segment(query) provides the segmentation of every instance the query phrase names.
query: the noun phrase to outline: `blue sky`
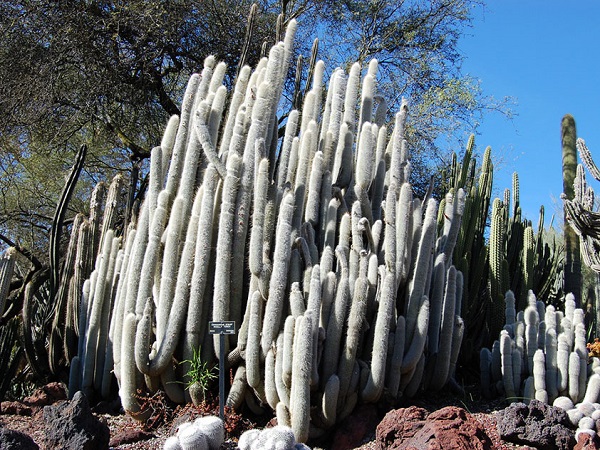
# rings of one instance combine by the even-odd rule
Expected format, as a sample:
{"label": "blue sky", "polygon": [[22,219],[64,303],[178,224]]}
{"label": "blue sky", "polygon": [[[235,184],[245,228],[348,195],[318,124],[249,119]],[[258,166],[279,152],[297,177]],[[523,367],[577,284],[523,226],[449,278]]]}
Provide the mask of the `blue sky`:
{"label": "blue sky", "polygon": [[[473,26],[459,43],[459,48],[464,56],[463,71],[479,79],[484,93],[498,99],[510,95],[517,101],[513,108],[517,115],[510,120],[499,114],[488,114],[484,119],[475,143],[480,151],[490,144],[498,170],[495,175],[494,186],[496,196],[511,186],[512,172],[519,173],[521,206],[525,217],[537,224],[540,204],[545,206],[547,226],[552,214],[558,211],[554,226],[562,226],[560,195],[562,191],[560,124],[563,116],[568,112],[575,117],[578,137],[583,138],[600,166],[600,1],[580,0],[571,2],[555,0],[489,0],[485,7],[475,6]],[[588,175],[588,182],[598,191],[600,184]]]}

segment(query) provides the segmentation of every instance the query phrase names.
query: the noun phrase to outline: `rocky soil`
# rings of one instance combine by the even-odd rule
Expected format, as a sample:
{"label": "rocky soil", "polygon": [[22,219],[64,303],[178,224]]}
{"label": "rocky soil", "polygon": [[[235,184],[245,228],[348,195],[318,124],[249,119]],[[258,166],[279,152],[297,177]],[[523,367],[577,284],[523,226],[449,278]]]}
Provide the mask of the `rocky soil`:
{"label": "rocky soil", "polygon": [[[143,450],[161,449],[165,440],[175,433],[179,424],[192,420],[199,416],[210,414],[218,415],[218,404],[214,402],[202,408],[197,408],[192,405],[173,407],[161,395],[146,399],[148,406],[153,409],[152,417],[146,424],[142,424],[120,411],[118,402],[97,404],[93,409],[94,415],[107,424],[110,431],[110,448],[122,450],[130,449]],[[468,394],[461,396],[443,392],[414,399],[409,403],[431,413],[448,406],[455,406],[465,410],[485,431],[495,449],[502,450],[520,448],[528,448],[502,441],[496,426],[498,418],[497,413],[507,405],[501,400],[488,401],[481,398],[476,387],[465,389]],[[64,388],[59,385],[49,385],[20,402],[3,402],[0,406],[0,428],[15,430],[30,436],[43,450],[47,431],[43,411],[44,405],[57,404],[65,400]],[[358,450],[376,449],[376,427],[382,420],[388,408],[379,409],[372,405],[364,405],[325,437],[308,443],[313,449]],[[244,416],[227,412],[226,417],[226,440],[221,449],[235,449],[237,440],[243,431],[253,428],[262,428],[268,426],[270,417],[253,417],[249,415]]]}

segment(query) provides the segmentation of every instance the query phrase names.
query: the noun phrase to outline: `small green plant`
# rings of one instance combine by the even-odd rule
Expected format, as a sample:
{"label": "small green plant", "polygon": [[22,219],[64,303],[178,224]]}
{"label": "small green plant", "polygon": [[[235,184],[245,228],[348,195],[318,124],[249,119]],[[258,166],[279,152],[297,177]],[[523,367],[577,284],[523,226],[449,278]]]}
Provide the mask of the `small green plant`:
{"label": "small green plant", "polygon": [[200,348],[199,348],[193,352],[192,359],[182,361],[182,364],[188,364],[188,369],[185,376],[187,378],[186,387],[195,406],[197,406],[203,403],[205,399],[205,395],[211,381],[218,377],[213,372],[212,368],[208,366],[206,362],[201,360],[201,355]]}

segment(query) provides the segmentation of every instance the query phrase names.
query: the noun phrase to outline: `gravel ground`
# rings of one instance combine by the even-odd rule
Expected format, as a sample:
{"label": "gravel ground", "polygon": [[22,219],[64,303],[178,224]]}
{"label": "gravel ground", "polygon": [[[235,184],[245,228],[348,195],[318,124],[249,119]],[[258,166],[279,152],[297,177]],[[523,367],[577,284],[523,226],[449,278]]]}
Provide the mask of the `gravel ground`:
{"label": "gravel ground", "polygon": [[[112,439],[123,434],[132,434],[136,440],[130,443],[123,443],[110,447],[116,450],[156,450],[161,449],[166,439],[175,433],[178,425],[188,420],[192,420],[198,416],[209,414],[218,414],[218,410],[214,406],[212,411],[202,410],[189,405],[185,407],[179,407],[162,415],[156,414],[156,426],[146,431],[140,423],[129,416],[124,414],[112,414],[98,410],[96,415],[108,424]],[[445,406],[459,406],[470,412],[483,426],[498,450],[516,449],[521,447],[502,441],[496,429],[495,411],[502,409],[505,405],[501,400],[488,401],[472,396],[466,397],[458,397],[452,394],[438,393],[434,396],[429,396],[416,399],[410,403],[422,407],[432,412]],[[42,441],[44,434],[43,412],[41,408],[34,408],[33,415],[25,416],[6,414],[0,415],[0,425],[29,435],[42,448]],[[237,439],[242,432],[251,428],[262,428],[268,424],[252,422],[239,416],[235,416],[227,421],[228,437],[221,449],[231,450],[236,448]],[[376,449],[375,440],[375,429],[365,435],[361,446],[353,450],[369,450]],[[145,436],[139,435],[144,431],[148,432]],[[312,449],[321,448],[316,446]]]}

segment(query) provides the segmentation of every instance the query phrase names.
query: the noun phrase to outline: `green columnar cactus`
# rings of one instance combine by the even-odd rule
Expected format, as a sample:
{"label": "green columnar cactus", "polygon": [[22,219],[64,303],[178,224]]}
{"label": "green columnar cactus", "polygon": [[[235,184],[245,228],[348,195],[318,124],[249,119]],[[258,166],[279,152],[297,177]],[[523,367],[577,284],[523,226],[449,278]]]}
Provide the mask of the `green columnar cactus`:
{"label": "green columnar cactus", "polygon": [[17,251],[14,247],[10,247],[4,251],[0,258],[0,317],[4,312],[9,289],[15,266]]}
{"label": "green columnar cactus", "polygon": [[490,320],[490,331],[492,335],[496,335],[502,327],[503,317],[505,306],[503,301],[504,293],[508,290],[507,269],[507,265],[505,257],[505,245],[506,229],[504,205],[499,199],[495,199],[492,208],[492,221],[490,233],[490,256],[489,260],[490,268],[490,291],[491,301],[488,312]]}
{"label": "green columnar cactus", "polygon": [[[563,183],[563,192],[567,200],[573,200],[574,196],[574,183],[576,172],[577,163],[576,140],[576,127],[574,117],[568,114],[562,118],[561,125],[562,161]],[[564,237],[565,235],[565,242],[566,258],[564,268],[564,285],[565,292],[572,292],[577,299],[581,299],[581,265],[579,240],[574,229],[570,226],[565,226]],[[565,218],[569,215],[565,207]]]}

